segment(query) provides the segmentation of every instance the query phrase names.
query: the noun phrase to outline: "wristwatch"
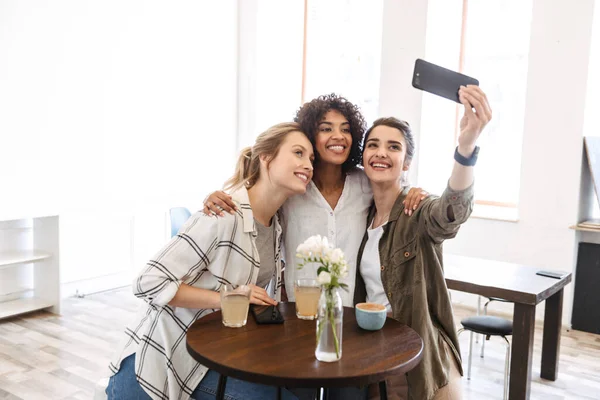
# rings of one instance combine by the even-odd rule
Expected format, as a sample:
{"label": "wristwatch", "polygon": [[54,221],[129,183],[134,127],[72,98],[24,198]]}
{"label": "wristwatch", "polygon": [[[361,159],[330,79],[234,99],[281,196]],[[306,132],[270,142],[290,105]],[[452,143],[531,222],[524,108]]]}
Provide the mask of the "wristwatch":
{"label": "wristwatch", "polygon": [[478,155],[479,150],[479,146],[475,146],[473,152],[469,158],[467,158],[461,155],[458,151],[458,145],[455,150],[454,157],[455,160],[460,164],[464,166],[474,166],[476,163]]}

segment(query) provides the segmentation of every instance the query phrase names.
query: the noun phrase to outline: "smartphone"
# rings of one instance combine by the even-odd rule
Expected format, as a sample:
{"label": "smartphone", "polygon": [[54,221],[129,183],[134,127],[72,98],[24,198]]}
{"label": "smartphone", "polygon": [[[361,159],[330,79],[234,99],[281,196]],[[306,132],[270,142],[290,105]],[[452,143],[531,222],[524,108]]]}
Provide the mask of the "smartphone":
{"label": "smartphone", "polygon": [[541,276],[548,277],[556,279],[560,279],[567,274],[562,272],[546,271],[539,271],[535,274]]}
{"label": "smartphone", "polygon": [[412,86],[416,88],[454,101],[460,103],[458,92],[461,86],[472,85],[479,85],[479,81],[473,78],[431,63],[421,59],[416,59],[413,75]]}
{"label": "smartphone", "polygon": [[252,313],[257,324],[280,324],[284,322],[283,317],[277,307],[272,305],[268,306],[251,305]]}

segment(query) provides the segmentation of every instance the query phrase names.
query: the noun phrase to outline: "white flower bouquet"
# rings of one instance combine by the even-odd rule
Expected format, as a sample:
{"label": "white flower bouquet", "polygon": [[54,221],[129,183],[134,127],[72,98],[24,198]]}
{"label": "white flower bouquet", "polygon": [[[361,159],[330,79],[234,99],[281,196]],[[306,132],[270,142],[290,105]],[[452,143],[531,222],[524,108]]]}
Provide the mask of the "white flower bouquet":
{"label": "white flower bouquet", "polygon": [[342,282],[342,278],[345,278],[348,274],[348,267],[342,251],[338,248],[333,248],[328,242],[327,238],[317,235],[310,237],[303,243],[297,247],[297,257],[301,260],[297,267],[300,269],[309,264],[317,264],[316,274],[318,283],[322,286],[322,299],[319,307],[322,308],[321,303],[324,304],[324,312],[319,311],[319,318],[317,322],[317,353],[319,353],[319,344],[324,334],[326,335],[330,332],[324,332],[325,326],[331,326],[331,333],[333,337],[333,342],[335,346],[335,360],[341,358],[341,332],[336,332],[337,329],[341,330],[341,319],[343,315],[343,309],[338,291],[339,288],[347,290],[348,285]]}

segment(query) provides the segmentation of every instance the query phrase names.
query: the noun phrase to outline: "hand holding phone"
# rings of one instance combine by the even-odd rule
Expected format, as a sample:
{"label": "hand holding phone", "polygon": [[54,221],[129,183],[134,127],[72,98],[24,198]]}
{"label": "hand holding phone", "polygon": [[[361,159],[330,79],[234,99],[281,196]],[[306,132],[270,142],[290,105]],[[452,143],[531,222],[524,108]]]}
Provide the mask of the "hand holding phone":
{"label": "hand holding phone", "polygon": [[459,94],[459,90],[461,86],[474,85],[479,85],[479,81],[473,78],[451,70],[442,67],[418,58],[415,63],[412,83],[413,87],[448,99],[460,103]]}
{"label": "hand holding phone", "polygon": [[465,109],[459,125],[460,129],[460,134],[458,138],[458,153],[464,157],[469,158],[476,149],[476,143],[482,131],[492,118],[492,111],[486,95],[479,87],[479,81],[473,78],[420,59],[416,59],[412,83],[413,87],[454,101],[463,105]]}

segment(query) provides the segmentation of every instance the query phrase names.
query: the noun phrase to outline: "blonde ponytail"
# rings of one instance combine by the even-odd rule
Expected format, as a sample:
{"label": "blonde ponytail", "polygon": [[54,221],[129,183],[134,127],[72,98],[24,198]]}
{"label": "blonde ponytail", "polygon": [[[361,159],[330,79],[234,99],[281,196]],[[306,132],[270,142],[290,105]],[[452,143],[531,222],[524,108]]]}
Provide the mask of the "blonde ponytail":
{"label": "blonde ponytail", "polygon": [[257,169],[252,167],[252,147],[246,147],[242,149],[238,159],[235,170],[234,175],[226,181],[224,186],[225,190],[234,190],[244,185],[248,186],[249,182],[256,179],[257,171],[251,171]]}
{"label": "blonde ponytail", "polygon": [[257,137],[254,146],[244,148],[239,155],[235,171],[233,176],[225,182],[224,190],[235,190],[243,186],[249,189],[257,182],[260,177],[260,157],[264,156],[269,160],[275,158],[283,142],[288,134],[295,131],[302,132],[298,123],[289,122],[287,123],[281,123],[271,127]]}

